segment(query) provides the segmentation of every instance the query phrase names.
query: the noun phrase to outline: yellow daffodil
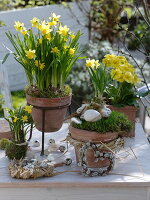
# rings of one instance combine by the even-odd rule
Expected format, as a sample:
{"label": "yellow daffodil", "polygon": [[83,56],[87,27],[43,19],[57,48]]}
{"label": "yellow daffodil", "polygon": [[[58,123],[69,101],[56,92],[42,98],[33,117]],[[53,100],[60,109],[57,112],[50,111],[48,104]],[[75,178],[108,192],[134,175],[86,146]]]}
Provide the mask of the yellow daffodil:
{"label": "yellow daffodil", "polygon": [[42,25],[41,23],[38,27],[42,34],[43,35],[44,35],[48,34],[53,30],[49,28],[51,27],[44,21],[43,20]]}
{"label": "yellow daffodil", "polygon": [[66,45],[64,45],[64,49],[67,49],[69,47]]}
{"label": "yellow daffodil", "polygon": [[74,54],[75,50],[74,48],[70,48],[69,51],[70,56],[71,55]]}
{"label": "yellow daffodil", "polygon": [[30,114],[32,111],[33,106],[29,105],[31,106],[25,106],[24,110],[28,113]]}
{"label": "yellow daffodil", "polygon": [[74,39],[76,37],[74,36],[76,35],[72,34],[70,35],[71,39]]}
{"label": "yellow daffodil", "polygon": [[35,50],[28,49],[30,50],[26,51],[26,56],[30,59],[32,59],[36,57],[35,52]]}
{"label": "yellow daffodil", "polygon": [[95,61],[96,60],[92,59],[93,60],[90,59],[86,60],[86,66],[89,67],[93,68],[95,65]]}
{"label": "yellow daffodil", "polygon": [[44,63],[40,63],[39,66],[39,67],[42,71],[45,67],[45,64]]}
{"label": "yellow daffodil", "polygon": [[39,24],[39,19],[35,17],[31,20],[30,21],[32,25],[32,27],[34,27],[38,28]]}
{"label": "yellow daffodil", "polygon": [[18,119],[17,117],[14,117],[13,122],[16,123]]}
{"label": "yellow daffodil", "polygon": [[28,31],[25,29],[19,32],[23,33],[22,34],[24,37],[26,35]]}
{"label": "yellow daffodil", "polygon": [[60,17],[62,16],[58,15],[57,15],[54,13],[53,12],[51,16],[53,17],[49,17],[50,20],[58,22]]}
{"label": "yellow daffodil", "polygon": [[35,62],[34,62],[37,67],[38,67],[42,70],[45,68],[45,64],[40,62],[41,61],[35,60]]}
{"label": "yellow daffodil", "polygon": [[28,121],[28,117],[25,115],[26,116],[22,116],[22,120],[23,122],[27,122]]}
{"label": "yellow daffodil", "polygon": [[95,64],[94,62],[96,68],[98,68],[100,65],[99,60],[95,60]]}
{"label": "yellow daffodil", "polygon": [[23,30],[24,28],[24,23],[18,22],[20,21],[15,21],[14,29],[15,27],[16,31],[20,31],[19,32]]}
{"label": "yellow daffodil", "polygon": [[60,26],[58,32],[60,35],[66,36],[68,34],[69,28],[65,25],[64,27]]}
{"label": "yellow daffodil", "polygon": [[53,47],[55,48],[52,48],[51,52],[54,53],[58,53],[59,51],[57,47]]}
{"label": "yellow daffodil", "polygon": [[39,67],[39,65],[40,61],[36,60],[34,61],[36,62],[34,62],[37,67]]}
{"label": "yellow daffodil", "polygon": [[56,21],[52,21],[47,23],[49,24],[47,25],[52,26],[54,26],[58,23]]}
{"label": "yellow daffodil", "polygon": [[42,44],[42,38],[41,38],[39,39],[38,40],[39,44]]}
{"label": "yellow daffodil", "polygon": [[49,33],[50,34],[46,34],[44,37],[45,39],[50,40],[51,40],[51,34]]}

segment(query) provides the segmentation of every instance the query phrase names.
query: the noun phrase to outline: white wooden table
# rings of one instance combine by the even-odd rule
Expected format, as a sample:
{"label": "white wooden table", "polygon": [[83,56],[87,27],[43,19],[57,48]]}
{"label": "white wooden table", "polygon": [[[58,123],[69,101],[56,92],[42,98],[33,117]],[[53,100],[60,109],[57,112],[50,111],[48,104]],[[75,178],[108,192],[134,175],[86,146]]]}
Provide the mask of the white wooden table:
{"label": "white wooden table", "polygon": [[[150,146],[146,138],[141,126],[138,122],[136,125],[136,135],[135,139],[129,139],[127,143],[126,148],[119,153],[115,168],[108,176],[102,177],[84,177],[78,172],[69,172],[58,175],[54,177],[45,178],[41,178],[36,180],[22,180],[12,179],[9,175],[7,168],[8,164],[8,160],[5,156],[4,151],[0,151],[0,200],[48,200],[46,199],[55,200],[77,200],[75,199],[83,200],[102,199],[107,200],[111,199],[112,200],[150,200]],[[49,137],[55,139],[56,141],[64,139],[66,137],[68,130],[68,124],[64,124],[62,129],[56,133],[45,133],[45,141],[48,141]],[[62,171],[66,170],[71,171],[78,171],[81,169],[76,166],[74,151],[73,147],[69,146],[69,152],[64,156],[73,158],[73,164],[69,167],[63,167],[57,168],[58,171]],[[41,140],[41,133],[36,130],[34,130],[33,138]],[[37,149],[34,148],[34,150],[41,150],[37,146]]]}

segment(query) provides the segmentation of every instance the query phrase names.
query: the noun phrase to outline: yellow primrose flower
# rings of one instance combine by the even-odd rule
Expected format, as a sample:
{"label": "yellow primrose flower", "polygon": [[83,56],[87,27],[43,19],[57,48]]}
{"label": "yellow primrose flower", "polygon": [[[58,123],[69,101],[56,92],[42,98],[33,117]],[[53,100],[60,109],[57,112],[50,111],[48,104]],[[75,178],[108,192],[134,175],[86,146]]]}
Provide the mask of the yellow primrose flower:
{"label": "yellow primrose flower", "polygon": [[88,67],[92,67],[92,69],[95,65],[95,60],[93,58],[92,60],[88,59],[87,61],[86,59],[86,66]]}
{"label": "yellow primrose flower", "polygon": [[69,28],[65,25],[64,27],[60,26],[59,29],[58,33],[64,36],[66,36],[68,34]]}
{"label": "yellow primrose flower", "polygon": [[74,54],[75,50],[74,48],[70,48],[69,51],[70,56],[71,55]]}
{"label": "yellow primrose flower", "polygon": [[51,16],[53,17],[49,17],[50,20],[58,22],[60,17],[62,16],[58,15],[57,15],[54,13],[53,12]]}
{"label": "yellow primrose flower", "polygon": [[22,31],[24,27],[24,23],[18,22],[20,21],[15,21],[15,23],[14,27],[16,30],[17,31]]}
{"label": "yellow primrose flower", "polygon": [[111,71],[111,75],[112,79],[119,81],[122,77],[122,71],[119,69],[112,69]]}
{"label": "yellow primrose flower", "polygon": [[98,68],[100,65],[99,60],[95,60],[95,64],[94,62],[96,68]]}
{"label": "yellow primrose flower", "polygon": [[28,117],[25,115],[26,116],[22,116],[22,121],[24,122],[28,121]]}
{"label": "yellow primrose flower", "polygon": [[13,122],[16,123],[18,119],[17,117],[14,117]]}
{"label": "yellow primrose flower", "polygon": [[45,67],[45,64],[43,63],[39,63],[39,67],[42,71]]}
{"label": "yellow primrose flower", "polygon": [[132,73],[130,72],[125,72],[124,77],[123,75],[124,81],[125,81],[129,83],[133,83],[134,79],[134,77]]}
{"label": "yellow primrose flower", "polygon": [[138,75],[134,75],[133,78],[133,84],[137,84],[137,83],[141,82],[141,78],[140,80],[137,76]]}
{"label": "yellow primrose flower", "polygon": [[32,111],[33,106],[29,105],[31,106],[25,106],[24,110],[28,113],[30,114]]}
{"label": "yellow primrose flower", "polygon": [[58,53],[59,51],[57,47],[53,47],[55,48],[52,48],[51,52],[54,53]]}
{"label": "yellow primrose flower", "polygon": [[39,24],[39,19],[35,17],[31,20],[30,21],[32,25],[32,27],[34,27],[38,28]]}
{"label": "yellow primrose flower", "polygon": [[72,34],[70,35],[71,39],[74,39],[76,37],[74,36],[76,35]]}
{"label": "yellow primrose flower", "polygon": [[28,49],[30,50],[26,51],[26,56],[30,59],[32,59],[36,57],[35,52],[35,50]]}

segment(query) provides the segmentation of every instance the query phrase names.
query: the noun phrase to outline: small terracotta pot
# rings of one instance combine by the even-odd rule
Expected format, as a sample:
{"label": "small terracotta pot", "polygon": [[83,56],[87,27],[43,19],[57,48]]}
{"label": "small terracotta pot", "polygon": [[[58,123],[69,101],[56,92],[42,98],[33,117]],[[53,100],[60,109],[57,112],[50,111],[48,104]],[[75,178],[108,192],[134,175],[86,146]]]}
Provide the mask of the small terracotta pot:
{"label": "small terracotta pot", "polygon": [[46,110],[45,111],[44,132],[53,132],[57,131],[61,128],[65,118],[67,111],[68,107],[71,103],[71,96],[69,96],[58,98],[38,98],[27,95],[26,94],[27,103],[33,106],[32,113],[31,112],[33,120],[35,123],[36,128],[40,131],[42,131],[42,121],[43,115],[42,109]]}
{"label": "small terracotta pot", "polygon": [[[75,128],[71,126],[69,128],[70,133],[72,138],[79,141],[80,142],[88,142],[88,141],[92,142],[96,144],[96,143],[100,143],[100,140],[103,143],[107,143],[112,141],[118,138],[118,133],[116,132],[110,132],[103,134],[98,133],[93,131],[89,131]],[[95,162],[94,153],[95,152],[91,149],[88,149],[86,154],[87,160],[87,167],[96,168],[105,167],[110,165],[110,161],[107,159],[106,159],[102,161]],[[81,147],[77,145],[74,145],[76,156],[76,160],[78,164],[79,161],[79,151]],[[110,150],[106,148],[105,149],[101,149],[101,152],[109,152]]]}
{"label": "small terracotta pot", "polygon": [[136,108],[133,106],[118,107],[116,107],[111,105],[107,106],[112,110],[115,111],[125,114],[128,118],[130,120],[133,122],[133,127],[131,131],[127,134],[121,136],[128,137],[135,137],[135,123],[137,108]]}

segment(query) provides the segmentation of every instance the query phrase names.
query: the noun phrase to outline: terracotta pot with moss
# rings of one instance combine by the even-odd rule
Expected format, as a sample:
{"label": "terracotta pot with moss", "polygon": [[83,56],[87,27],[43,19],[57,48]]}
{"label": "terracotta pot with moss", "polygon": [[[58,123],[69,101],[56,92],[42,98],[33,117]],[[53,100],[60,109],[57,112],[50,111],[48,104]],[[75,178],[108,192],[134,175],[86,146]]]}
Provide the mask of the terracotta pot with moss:
{"label": "terracotta pot with moss", "polygon": [[54,98],[42,98],[34,97],[30,95],[27,94],[26,97],[27,103],[33,106],[31,114],[36,127],[39,131],[42,131],[43,129],[43,123],[44,125],[44,131],[47,132],[53,132],[57,131],[61,128],[63,123],[66,116],[67,110],[71,103],[71,90],[68,86],[68,92],[67,90],[68,96],[62,96]]}
{"label": "terracotta pot with moss", "polygon": [[133,127],[130,132],[129,131],[126,135],[125,133],[124,136],[129,137],[135,137],[135,126],[136,118],[137,108],[134,106],[130,106],[118,107],[111,105],[109,105],[109,108],[112,110],[125,114],[128,118],[130,120],[133,122]]}
{"label": "terracotta pot with moss", "polygon": [[[73,121],[70,126],[69,129],[71,136],[71,137],[74,141],[74,145],[75,149],[77,163],[79,162],[80,152],[81,147],[87,142],[91,142],[95,144],[106,144],[102,147],[104,148],[99,149],[100,152],[112,152],[113,148],[109,145],[113,145],[119,136],[122,136],[122,133],[126,133],[130,131],[132,127],[132,123],[124,114],[114,111],[113,111],[108,118],[102,118],[97,121],[93,122],[89,122],[82,119],[80,124],[76,123]],[[88,167],[93,168],[97,168],[109,166],[110,162],[107,158],[103,160],[100,160],[97,162],[94,156],[94,152],[92,149],[88,149],[86,153],[86,158]]]}

